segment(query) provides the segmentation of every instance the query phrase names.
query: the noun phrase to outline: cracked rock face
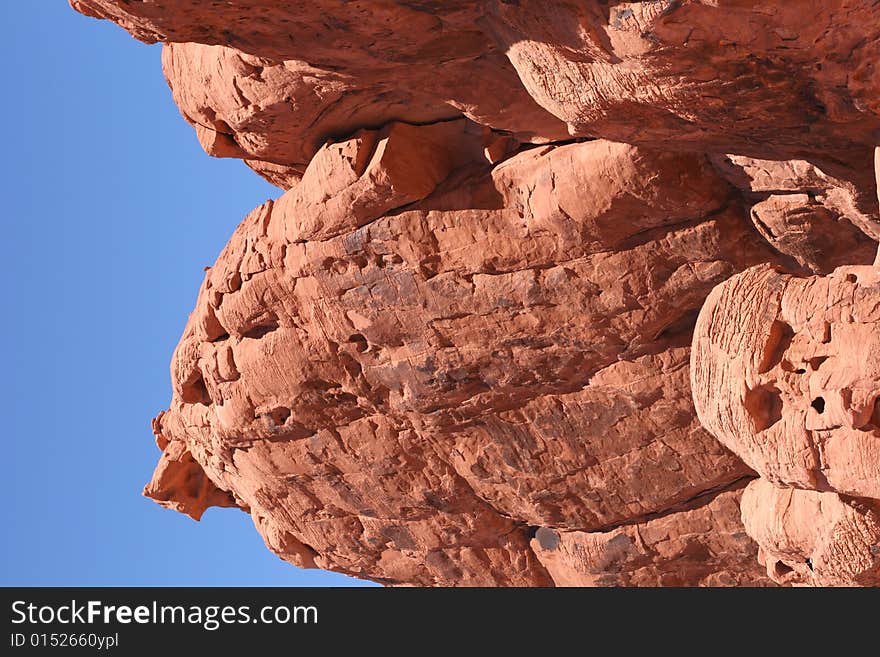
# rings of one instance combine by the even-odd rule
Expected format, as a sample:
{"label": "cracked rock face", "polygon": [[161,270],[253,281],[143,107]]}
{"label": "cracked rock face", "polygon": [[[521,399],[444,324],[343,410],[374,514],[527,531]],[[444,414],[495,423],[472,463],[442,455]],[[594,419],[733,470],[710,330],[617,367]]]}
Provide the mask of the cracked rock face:
{"label": "cracked rock face", "polygon": [[209,155],[240,158],[285,192],[249,213],[207,274],[171,365],[173,398],[152,424],[162,456],[146,495],[197,520],[209,506],[235,506],[251,514],[269,549],[296,566],[325,568],[390,584],[611,586],[868,585],[877,583],[880,470],[876,312],[880,304],[880,274],[872,265],[880,231],[872,159],[880,131],[880,4],[864,0],[744,3],[658,0],[650,2],[322,2],[292,5],[274,0],[236,0],[231,2],[70,0],[82,13],[115,21],[142,41],[164,41],[163,67],[175,101]]}

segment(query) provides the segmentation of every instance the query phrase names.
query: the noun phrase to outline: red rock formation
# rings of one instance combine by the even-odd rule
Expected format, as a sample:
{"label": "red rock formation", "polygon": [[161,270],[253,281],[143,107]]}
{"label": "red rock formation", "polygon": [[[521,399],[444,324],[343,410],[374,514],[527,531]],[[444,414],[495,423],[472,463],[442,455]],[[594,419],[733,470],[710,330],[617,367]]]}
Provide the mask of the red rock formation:
{"label": "red rock formation", "polygon": [[811,159],[822,168],[840,169],[859,183],[864,207],[876,214],[868,166],[880,124],[880,7],[870,0],[767,0],[755,3],[679,0],[620,2],[552,0],[540,3],[497,0],[475,3],[461,0],[397,2],[390,6],[329,0],[304,6],[269,0],[237,0],[208,7],[196,0],[158,0],[145,4],[116,0],[70,0],[83,13],[115,20],[143,41],[173,43],[164,56],[166,74],[189,121],[234,137],[252,158],[300,171],[326,138],[397,120],[420,122],[463,115],[494,129],[513,132],[522,140],[559,139],[567,126],[573,136],[595,136],[648,146],[738,154],[775,159]]}
{"label": "red rock formation", "polygon": [[[299,566],[327,568],[384,582],[426,585],[651,585],[872,584],[876,578],[876,507],[880,460],[867,436],[827,426],[798,428],[813,417],[799,401],[778,421],[774,394],[805,395],[807,378],[825,391],[859,390],[838,409],[829,396],[828,417],[875,394],[840,377],[876,382],[871,364],[851,367],[856,341],[869,345],[878,216],[871,156],[880,128],[880,6],[866,0],[807,2],[515,2],[286,3],[269,0],[227,2],[70,0],[82,13],[114,20],[142,40],[166,42],[162,63],[177,103],[209,155],[240,158],[287,192],[249,214],[207,275],[172,364],[173,400],[153,424],[163,455],[146,495],[196,518],[211,504],[248,510],[271,551]],[[843,327],[837,341],[817,342],[813,324],[830,312]],[[796,382],[785,367],[792,357],[817,366],[816,373]],[[817,465],[813,430],[831,437],[824,465]],[[774,339],[787,355],[764,367]],[[801,526],[813,512],[823,519],[807,531]],[[688,377],[692,336],[696,359]]]}

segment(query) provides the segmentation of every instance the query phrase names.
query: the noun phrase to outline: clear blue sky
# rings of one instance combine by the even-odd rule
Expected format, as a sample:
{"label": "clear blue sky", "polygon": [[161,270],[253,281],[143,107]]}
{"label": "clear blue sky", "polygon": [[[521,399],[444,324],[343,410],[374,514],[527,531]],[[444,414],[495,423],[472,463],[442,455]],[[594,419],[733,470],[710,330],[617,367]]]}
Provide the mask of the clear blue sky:
{"label": "clear blue sky", "polygon": [[248,515],[236,510],[210,509],[199,524],[139,496],[159,455],[150,431],[150,419],[170,402],[169,360],[195,299],[205,266],[211,264],[237,224],[252,207],[280,193],[237,161],[208,158],[174,105],[160,69],[160,47],[141,44],[115,25],[77,15],[63,0],[1,3],[3,80],[2,248],[3,320],[0,326],[5,372],[0,376],[3,448],[2,585],[346,585],[360,583],[336,574],[295,569],[266,550]]}

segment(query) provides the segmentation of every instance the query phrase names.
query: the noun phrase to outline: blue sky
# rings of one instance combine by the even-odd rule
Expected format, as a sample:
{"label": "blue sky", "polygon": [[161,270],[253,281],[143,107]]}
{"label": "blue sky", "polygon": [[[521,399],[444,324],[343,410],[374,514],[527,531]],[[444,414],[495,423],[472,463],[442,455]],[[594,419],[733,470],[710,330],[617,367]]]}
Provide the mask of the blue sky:
{"label": "blue sky", "polygon": [[210,509],[200,523],[156,505],[139,495],[159,455],[150,431],[150,419],[170,402],[169,359],[194,302],[202,277],[240,220],[252,207],[280,193],[236,160],[210,159],[199,147],[193,132],[180,116],[161,73],[159,47],[140,44],[115,25],[77,15],[61,0],[49,2],[1,2],[5,94],[0,109],[4,131],[2,241],[3,320],[0,327],[6,369],[0,381],[4,462],[2,521],[2,585],[303,585],[350,585],[359,581],[320,571],[295,569],[268,552],[247,515],[237,510]]}

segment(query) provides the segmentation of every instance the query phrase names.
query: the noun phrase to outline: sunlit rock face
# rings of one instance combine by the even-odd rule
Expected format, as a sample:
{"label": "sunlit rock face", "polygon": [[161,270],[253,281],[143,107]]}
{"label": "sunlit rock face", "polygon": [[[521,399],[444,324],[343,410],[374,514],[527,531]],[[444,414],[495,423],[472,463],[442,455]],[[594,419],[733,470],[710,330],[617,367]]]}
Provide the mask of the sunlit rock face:
{"label": "sunlit rock face", "polygon": [[209,506],[236,506],[251,514],[269,549],[296,566],[329,569],[390,584],[584,586],[866,585],[876,583],[878,471],[878,275],[873,263],[880,231],[872,156],[880,135],[880,5],[866,0],[807,2],[401,2],[159,1],[70,0],[84,14],[114,20],[141,40],[165,42],[162,63],[175,101],[207,154],[237,158],[285,191],[248,214],[207,274],[171,365],[172,401],[152,423],[162,455],[146,495],[197,520]]}
{"label": "sunlit rock face", "polygon": [[[657,153],[601,140],[527,150],[494,167],[482,157],[482,136],[461,120],[416,128],[398,124],[378,133],[365,132],[320,151],[300,185],[248,216],[207,276],[172,367],[176,396],[156,427],[165,441],[187,444],[220,489],[231,491],[271,534],[290,534],[309,547],[317,565],[378,578],[419,583],[542,584],[552,581],[527,545],[534,526],[584,532],[630,522],[740,481],[750,470],[697,425],[687,384],[688,346],[693,315],[712,286],[754,262],[773,257],[704,156]],[[452,179],[440,166],[468,153],[473,156]],[[420,157],[437,168],[406,166]],[[461,553],[478,554],[472,565]]]}
{"label": "sunlit rock face", "polygon": [[771,579],[781,584],[831,586],[879,586],[880,581],[880,504],[876,500],[846,496],[835,493],[779,487],[764,479],[759,479],[750,483],[742,497],[742,519],[747,531],[759,544],[759,557]]}

